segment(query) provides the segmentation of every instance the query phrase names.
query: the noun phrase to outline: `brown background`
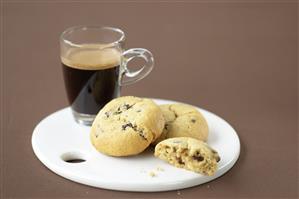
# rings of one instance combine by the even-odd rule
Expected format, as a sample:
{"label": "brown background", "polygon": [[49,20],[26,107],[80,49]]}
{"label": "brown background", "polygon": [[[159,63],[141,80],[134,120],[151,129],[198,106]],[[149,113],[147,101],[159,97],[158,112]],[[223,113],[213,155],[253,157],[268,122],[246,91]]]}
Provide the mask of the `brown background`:
{"label": "brown background", "polygon": [[[86,2],[54,1],[12,1],[2,1],[1,8],[1,123],[1,193],[3,198],[90,198],[94,197],[109,198],[182,198],[200,197],[221,198],[243,197],[266,198],[298,198],[298,158],[297,101],[297,1],[255,1],[255,3],[230,1],[167,2],[102,2],[90,1]],[[137,84],[123,88],[123,94],[171,99],[196,105],[216,113],[231,123],[236,129],[240,137],[242,150],[239,160],[232,170],[219,179],[197,187],[177,191],[158,193],[138,193],[120,192],[98,189],[74,183],[54,174],[43,166],[33,154],[30,141],[33,128],[45,116],[67,105],[60,65],[58,37],[65,28],[82,24],[100,24],[119,27],[127,33],[127,47],[144,47],[152,51],[156,61],[155,69],[149,76]]]}

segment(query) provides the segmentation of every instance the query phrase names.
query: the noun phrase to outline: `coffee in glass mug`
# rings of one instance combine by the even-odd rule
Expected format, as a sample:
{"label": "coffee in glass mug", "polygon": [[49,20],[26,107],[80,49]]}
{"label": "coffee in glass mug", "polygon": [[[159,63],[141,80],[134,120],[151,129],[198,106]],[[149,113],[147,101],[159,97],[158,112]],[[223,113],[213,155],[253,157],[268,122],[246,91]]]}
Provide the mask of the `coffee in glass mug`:
{"label": "coffee in glass mug", "polygon": [[[125,34],[119,29],[110,27],[90,26],[79,26],[70,28],[63,32],[60,39],[61,53],[61,60],[66,91],[67,95],[75,120],[79,123],[87,125],[91,125],[96,115],[103,106],[111,100],[121,95],[120,94],[121,86],[133,83],[145,77],[152,70],[154,62],[152,54],[148,50],[141,48],[135,48],[124,51],[124,46]],[[127,65],[129,61],[136,57],[145,59],[145,65],[136,71],[130,71]]]}

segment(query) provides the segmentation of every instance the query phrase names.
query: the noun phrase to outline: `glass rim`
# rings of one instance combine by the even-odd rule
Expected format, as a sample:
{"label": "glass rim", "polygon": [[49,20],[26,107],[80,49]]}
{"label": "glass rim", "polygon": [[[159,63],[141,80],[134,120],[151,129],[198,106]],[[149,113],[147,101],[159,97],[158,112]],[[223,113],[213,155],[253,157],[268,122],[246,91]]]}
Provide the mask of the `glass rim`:
{"label": "glass rim", "polygon": [[125,34],[121,29],[114,27],[107,26],[93,25],[79,25],[77,26],[73,26],[68,28],[61,33],[60,37],[60,41],[76,47],[84,47],[85,44],[79,44],[71,41],[65,38],[66,35],[69,34],[74,31],[82,29],[92,29],[105,30],[109,30],[120,33],[121,35],[119,39],[113,42],[107,43],[104,44],[111,44],[108,46],[114,46],[125,40]]}

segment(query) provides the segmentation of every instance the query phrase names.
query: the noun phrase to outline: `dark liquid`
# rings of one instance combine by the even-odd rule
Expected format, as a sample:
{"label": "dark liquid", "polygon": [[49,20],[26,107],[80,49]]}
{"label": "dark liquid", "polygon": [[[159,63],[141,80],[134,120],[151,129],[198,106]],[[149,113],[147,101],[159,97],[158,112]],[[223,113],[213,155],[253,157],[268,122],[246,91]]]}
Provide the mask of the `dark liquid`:
{"label": "dark liquid", "polygon": [[120,93],[120,88],[118,80],[119,74],[119,66],[111,67],[107,69],[89,70],[79,69],[70,67],[62,63],[63,68],[63,72],[65,83],[68,99],[73,109],[74,110],[79,113],[96,115],[103,106],[107,103],[114,98],[118,97]]}

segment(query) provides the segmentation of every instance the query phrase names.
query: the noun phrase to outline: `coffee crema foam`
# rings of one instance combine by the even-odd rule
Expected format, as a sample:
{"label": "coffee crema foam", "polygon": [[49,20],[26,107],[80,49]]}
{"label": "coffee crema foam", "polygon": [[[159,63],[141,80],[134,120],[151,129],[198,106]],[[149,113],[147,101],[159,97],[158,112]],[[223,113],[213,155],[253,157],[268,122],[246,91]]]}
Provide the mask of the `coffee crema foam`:
{"label": "coffee crema foam", "polygon": [[121,54],[117,49],[111,48],[106,48],[102,49],[98,48],[89,48],[92,46],[87,46],[86,48],[76,49],[71,49],[67,52],[65,56],[61,58],[62,63],[72,68],[80,69],[85,70],[98,70],[112,68],[120,65],[121,58]]}

